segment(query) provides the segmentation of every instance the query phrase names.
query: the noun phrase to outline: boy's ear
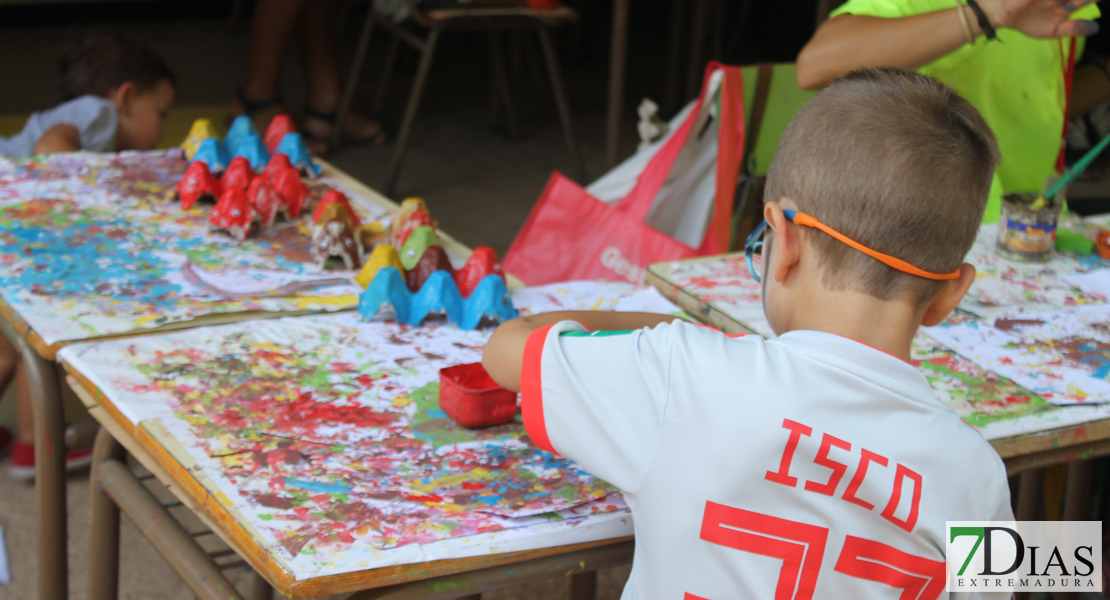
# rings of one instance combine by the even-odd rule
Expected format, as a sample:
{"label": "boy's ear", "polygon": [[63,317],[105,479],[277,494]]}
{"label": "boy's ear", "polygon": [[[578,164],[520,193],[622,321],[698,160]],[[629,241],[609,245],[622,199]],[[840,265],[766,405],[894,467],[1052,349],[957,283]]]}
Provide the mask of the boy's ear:
{"label": "boy's ear", "polygon": [[957,279],[947,280],[941,290],[927,306],[922,322],[922,326],[934,326],[942,322],[958,305],[976,279],[976,271],[973,265],[965,263],[960,266],[960,275]]}
{"label": "boy's ear", "polygon": [[[800,261],[802,239],[790,221],[785,216],[781,207],[778,202],[772,201],[765,204],[764,217],[770,227],[774,232],[773,246],[774,255],[773,276],[775,281],[784,282],[791,269]],[[769,255],[764,253],[765,260],[769,260]]]}
{"label": "boy's ear", "polygon": [[137,90],[134,82],[128,81],[113,90],[109,94],[109,99],[114,102],[120,114],[126,115],[130,113]]}

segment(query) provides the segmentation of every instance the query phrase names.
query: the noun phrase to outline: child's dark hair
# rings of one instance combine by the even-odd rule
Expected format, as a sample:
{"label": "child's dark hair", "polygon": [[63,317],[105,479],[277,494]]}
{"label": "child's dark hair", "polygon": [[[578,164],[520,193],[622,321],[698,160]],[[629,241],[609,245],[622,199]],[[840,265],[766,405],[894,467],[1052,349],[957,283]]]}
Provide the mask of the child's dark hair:
{"label": "child's dark hair", "polygon": [[127,82],[133,82],[138,92],[148,92],[164,80],[175,86],[175,78],[163,60],[147,47],[117,33],[108,32],[89,35],[67,47],[59,62],[62,102],[84,95],[107,97],[112,90]]}

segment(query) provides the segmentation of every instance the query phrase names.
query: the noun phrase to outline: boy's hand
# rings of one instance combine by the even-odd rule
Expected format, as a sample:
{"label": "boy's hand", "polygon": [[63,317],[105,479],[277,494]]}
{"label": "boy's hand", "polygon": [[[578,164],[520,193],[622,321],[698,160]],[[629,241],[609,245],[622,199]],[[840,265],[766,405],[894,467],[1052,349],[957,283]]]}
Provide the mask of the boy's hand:
{"label": "boy's hand", "polygon": [[62,152],[72,152],[81,150],[80,135],[76,127],[68,124],[58,124],[46,131],[34,146],[33,154],[48,154]]}
{"label": "boy's hand", "polygon": [[679,320],[677,316],[648,313],[589,311],[559,311],[514,319],[499,326],[491,337],[484,351],[482,363],[489,375],[502,387],[519,392],[525,346],[530,335],[539,328],[565,321],[575,321],[592,331],[619,331],[653,327],[661,323],[667,323]]}

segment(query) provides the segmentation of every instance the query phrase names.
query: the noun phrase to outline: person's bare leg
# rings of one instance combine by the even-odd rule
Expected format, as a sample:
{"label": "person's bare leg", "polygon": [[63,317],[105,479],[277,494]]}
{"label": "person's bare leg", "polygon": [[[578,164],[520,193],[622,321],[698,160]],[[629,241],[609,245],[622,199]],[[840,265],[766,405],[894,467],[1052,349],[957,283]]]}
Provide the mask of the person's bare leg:
{"label": "person's bare leg", "polygon": [[[337,36],[337,14],[338,2],[334,0],[313,0],[306,7],[303,17],[304,26],[301,31],[301,38],[308,90],[307,106],[311,111],[326,115],[334,114],[338,109],[343,91],[340,77],[335,40]],[[377,122],[354,111],[349,111],[344,126],[344,136],[360,142],[375,142],[384,137],[382,128]],[[326,139],[330,136],[333,124],[310,113],[305,117],[304,130],[316,139]]]}
{"label": "person's bare leg", "polygon": [[[306,0],[258,0],[254,14],[246,73],[239,90],[247,102],[263,102],[274,99],[279,95],[280,73],[283,60],[294,28],[305,11]],[[278,103],[256,111],[252,118],[257,129],[263,131],[273,117],[286,112],[286,108]],[[247,113],[246,109],[237,94],[232,103],[231,113],[238,115]],[[320,0],[313,0],[309,5],[316,5]]]}

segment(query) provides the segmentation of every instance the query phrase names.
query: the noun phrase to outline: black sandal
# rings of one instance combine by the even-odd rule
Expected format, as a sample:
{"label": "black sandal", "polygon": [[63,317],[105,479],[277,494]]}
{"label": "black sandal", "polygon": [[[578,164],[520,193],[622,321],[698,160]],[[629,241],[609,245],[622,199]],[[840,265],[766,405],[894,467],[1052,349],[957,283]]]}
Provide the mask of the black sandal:
{"label": "black sandal", "polygon": [[[363,139],[353,139],[343,136],[344,139],[358,145],[366,144],[376,146],[385,145],[393,140],[396,132],[394,128],[380,121],[377,132]],[[309,108],[305,108],[305,116],[325,123],[334,129],[338,120],[338,111],[324,112]],[[301,133],[306,139],[324,143],[330,143],[330,136],[319,136],[311,133],[306,130]]]}
{"label": "black sandal", "polygon": [[253,101],[247,99],[243,93],[241,88],[236,88],[236,96],[243,108],[246,115],[252,117],[256,114],[261,111],[277,105],[283,104],[283,97],[279,94],[269,98]]}
{"label": "black sandal", "polygon": [[[279,94],[269,98],[253,101],[247,99],[243,93],[241,88],[237,88],[235,94],[237,100],[243,108],[243,114],[253,119],[257,113],[275,106],[284,104],[283,97]],[[236,116],[228,115],[226,126],[229,127]]]}

